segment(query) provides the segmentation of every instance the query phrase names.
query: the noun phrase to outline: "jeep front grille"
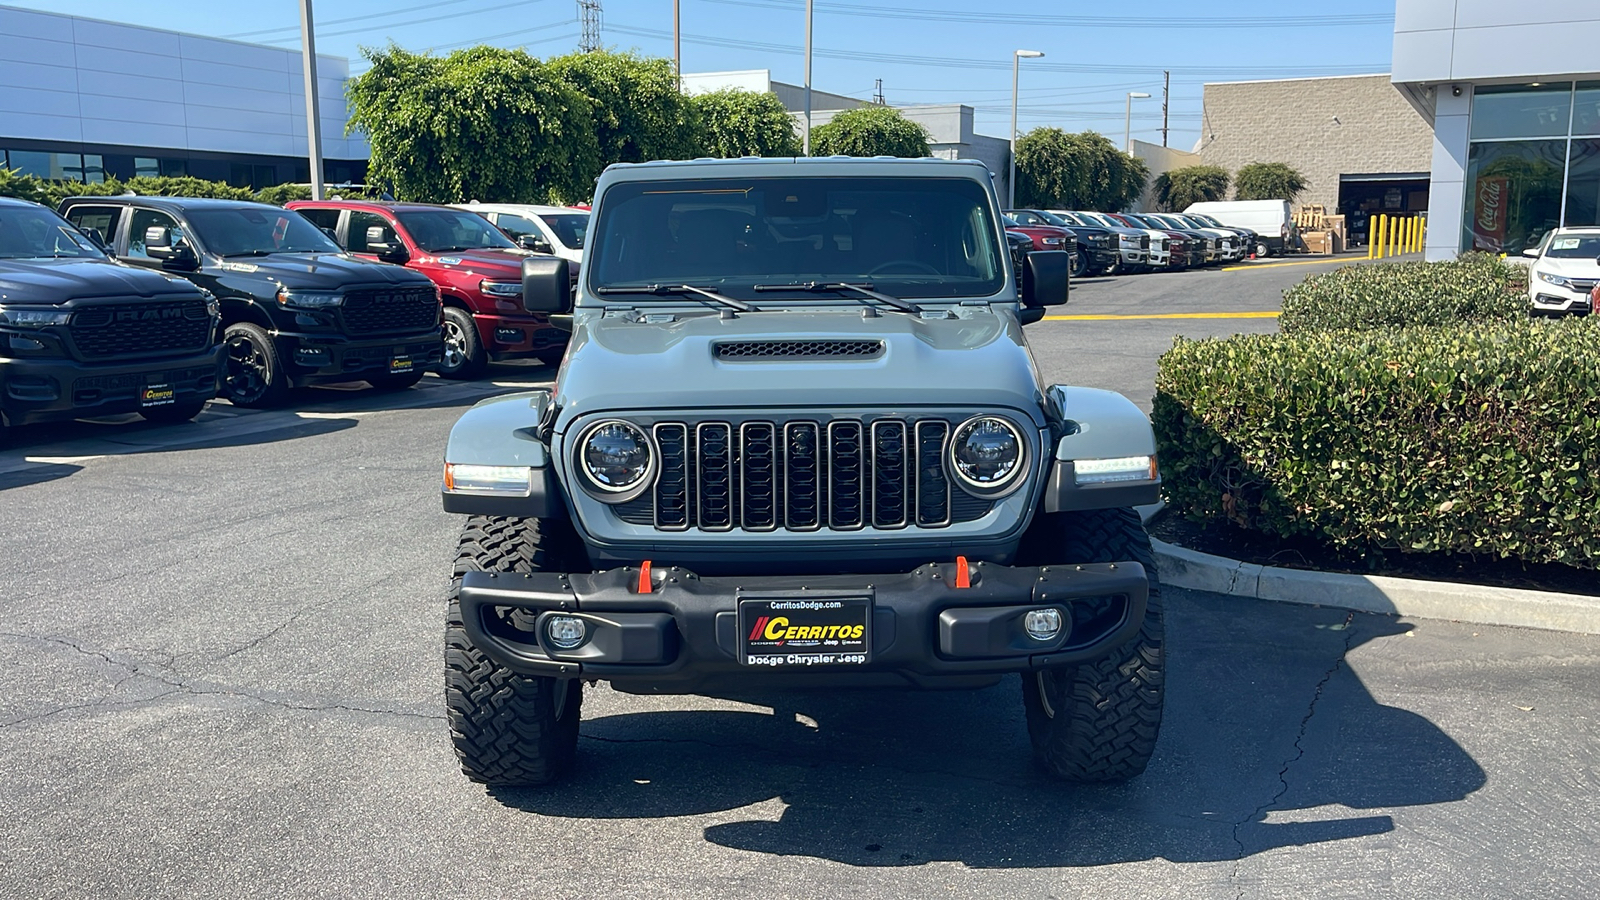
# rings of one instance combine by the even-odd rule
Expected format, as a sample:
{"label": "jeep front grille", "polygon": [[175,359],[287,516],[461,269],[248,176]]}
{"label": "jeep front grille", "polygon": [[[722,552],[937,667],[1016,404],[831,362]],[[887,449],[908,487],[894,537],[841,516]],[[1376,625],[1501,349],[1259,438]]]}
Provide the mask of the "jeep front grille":
{"label": "jeep front grille", "polygon": [[954,425],[943,417],[912,420],[885,417],[873,419],[842,418],[830,420],[657,422],[652,430],[660,456],[660,470],[652,489],[637,499],[614,507],[624,521],[668,531],[770,531],[785,529],[792,531],[921,528],[937,528],[981,518],[994,503],[954,489],[945,474],[943,456]]}
{"label": "jeep front grille", "polygon": [[84,307],[74,312],[70,321],[71,338],[81,357],[86,360],[158,355],[184,351],[199,351],[211,346],[214,338],[212,320],[204,299],[196,298],[182,300],[135,303],[105,303]]}
{"label": "jeep front grille", "polygon": [[343,316],[350,333],[356,335],[367,335],[424,331],[436,327],[439,321],[439,301],[431,286],[383,288],[381,289],[355,289],[346,292],[343,308]]}

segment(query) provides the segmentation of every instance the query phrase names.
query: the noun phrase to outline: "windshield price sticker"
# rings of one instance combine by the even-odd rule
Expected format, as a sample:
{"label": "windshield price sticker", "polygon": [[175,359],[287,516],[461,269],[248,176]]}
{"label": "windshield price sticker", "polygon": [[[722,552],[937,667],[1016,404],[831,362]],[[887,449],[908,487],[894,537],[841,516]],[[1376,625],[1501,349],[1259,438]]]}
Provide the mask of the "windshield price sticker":
{"label": "windshield price sticker", "polygon": [[821,598],[743,600],[739,602],[740,659],[743,664],[778,668],[850,665],[860,665],[869,662],[871,604],[867,597]]}

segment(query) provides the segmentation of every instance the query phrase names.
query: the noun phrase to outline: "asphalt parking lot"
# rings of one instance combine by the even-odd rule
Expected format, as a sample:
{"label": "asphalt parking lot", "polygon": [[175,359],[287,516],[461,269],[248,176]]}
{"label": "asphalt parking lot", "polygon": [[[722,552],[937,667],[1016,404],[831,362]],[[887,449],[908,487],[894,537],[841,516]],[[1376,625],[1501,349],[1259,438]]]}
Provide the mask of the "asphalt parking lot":
{"label": "asphalt parking lot", "polygon": [[[1597,817],[1600,642],[1594,637],[1382,617],[1168,590],[1169,687],[1165,725],[1152,769],[1126,786],[1060,786],[1032,770],[1016,681],[975,693],[645,698],[589,689],[576,778],[554,789],[489,793],[459,777],[447,740],[441,701],[442,591],[458,522],[438,509],[438,460],[449,425],[475,399],[551,378],[549,368],[502,365],[482,384],[425,383],[401,395],[311,390],[284,412],[239,411],[218,403],[191,426],[76,424],[29,430],[0,460],[6,565],[0,571],[0,897],[1023,897],[1590,897],[1600,878]],[[1281,291],[1317,265],[1086,280],[1059,316],[1207,315],[1203,318],[1062,318],[1028,328],[1046,378],[1122,390],[1148,409],[1156,358],[1174,336],[1274,329],[1272,318],[1213,316],[1273,311]]]}

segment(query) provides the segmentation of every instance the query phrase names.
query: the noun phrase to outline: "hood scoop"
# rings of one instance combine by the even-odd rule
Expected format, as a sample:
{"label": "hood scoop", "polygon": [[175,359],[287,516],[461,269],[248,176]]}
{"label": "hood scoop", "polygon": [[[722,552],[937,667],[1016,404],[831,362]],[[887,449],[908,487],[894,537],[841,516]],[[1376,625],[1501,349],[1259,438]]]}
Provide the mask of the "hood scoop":
{"label": "hood scoop", "polygon": [[714,344],[717,360],[808,359],[865,359],[880,357],[884,351],[884,342],[876,339],[854,339],[850,340],[769,340],[725,341]]}

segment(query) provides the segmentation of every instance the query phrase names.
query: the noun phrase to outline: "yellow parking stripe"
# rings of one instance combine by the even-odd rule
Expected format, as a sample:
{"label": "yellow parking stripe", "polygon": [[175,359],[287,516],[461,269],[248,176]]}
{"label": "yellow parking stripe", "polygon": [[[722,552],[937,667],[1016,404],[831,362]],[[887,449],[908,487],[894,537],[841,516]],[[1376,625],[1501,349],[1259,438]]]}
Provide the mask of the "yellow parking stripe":
{"label": "yellow parking stripe", "polygon": [[1265,263],[1225,266],[1218,271],[1226,272],[1233,271],[1270,269],[1279,267],[1309,265],[1324,265],[1332,263],[1343,263],[1365,261],[1365,257],[1346,256],[1348,257],[1333,257],[1315,260],[1302,260],[1274,263]]}
{"label": "yellow parking stripe", "polygon": [[1048,315],[1043,318],[1047,321],[1090,321],[1113,320],[1166,319],[1227,319],[1250,318],[1278,318],[1278,311],[1249,311],[1243,312],[1175,313],[1153,314],[1128,314],[1124,315],[1106,314],[1062,315]]}

